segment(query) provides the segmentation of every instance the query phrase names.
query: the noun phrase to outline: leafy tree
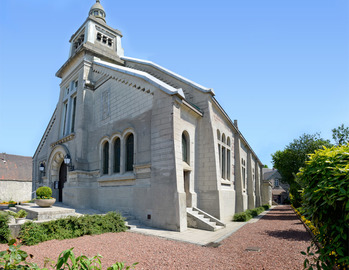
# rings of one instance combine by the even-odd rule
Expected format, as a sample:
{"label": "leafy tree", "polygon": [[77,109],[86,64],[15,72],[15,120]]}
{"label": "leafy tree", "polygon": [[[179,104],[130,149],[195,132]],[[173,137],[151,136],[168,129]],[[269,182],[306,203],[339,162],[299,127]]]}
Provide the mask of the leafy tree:
{"label": "leafy tree", "polygon": [[343,123],[342,125],[337,128],[332,129],[332,137],[333,139],[336,143],[336,145],[343,145],[349,143],[349,127],[345,127]]}
{"label": "leafy tree", "polygon": [[323,146],[330,147],[332,146],[329,140],[322,139],[318,133],[312,135],[310,134],[304,134],[297,139],[295,139],[288,145],[287,145],[283,151],[276,151],[272,156],[273,167],[278,170],[282,177],[281,181],[290,185],[290,192],[293,196],[291,199],[292,204],[296,207],[300,206],[300,194],[297,193],[300,188],[299,184],[295,181],[295,177],[298,172],[300,168],[305,166],[305,162],[309,159],[309,154],[315,153],[315,150],[322,149]]}
{"label": "leafy tree", "polygon": [[282,181],[291,185],[295,182],[295,176],[298,172],[300,168],[304,166],[306,161],[310,158],[308,155],[313,153],[317,150],[323,148],[323,146],[330,147],[332,146],[329,140],[325,140],[321,138],[318,133],[312,135],[308,134],[304,134],[297,139],[295,139],[288,145],[287,145],[283,151],[276,151],[272,156],[272,160],[274,168],[278,170],[282,177]]}

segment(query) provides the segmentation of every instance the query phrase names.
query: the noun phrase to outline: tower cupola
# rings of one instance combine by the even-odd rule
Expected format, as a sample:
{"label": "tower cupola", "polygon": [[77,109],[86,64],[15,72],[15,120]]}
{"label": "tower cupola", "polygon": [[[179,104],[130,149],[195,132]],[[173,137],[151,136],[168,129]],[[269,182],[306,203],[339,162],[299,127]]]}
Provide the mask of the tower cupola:
{"label": "tower cupola", "polygon": [[96,18],[101,20],[106,23],[106,19],[105,21],[106,14],[105,11],[103,7],[100,3],[100,0],[96,0],[96,2],[91,8],[89,12],[89,15],[92,16],[96,17]]}

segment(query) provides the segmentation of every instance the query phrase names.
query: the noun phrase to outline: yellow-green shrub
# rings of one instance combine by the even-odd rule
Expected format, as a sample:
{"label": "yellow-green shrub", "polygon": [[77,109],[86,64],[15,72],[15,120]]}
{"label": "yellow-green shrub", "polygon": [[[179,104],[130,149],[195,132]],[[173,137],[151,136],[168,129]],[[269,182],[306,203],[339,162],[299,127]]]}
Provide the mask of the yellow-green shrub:
{"label": "yellow-green shrub", "polygon": [[321,267],[324,269],[331,269],[335,264],[342,270],[349,264],[349,244],[348,246],[349,217],[349,145],[318,150],[310,156],[310,160],[306,162],[306,166],[297,174],[298,180],[303,189],[302,196],[302,204],[305,217],[314,225],[314,230],[319,233],[316,236],[316,240],[321,244],[323,248],[318,250],[318,254],[317,267]]}

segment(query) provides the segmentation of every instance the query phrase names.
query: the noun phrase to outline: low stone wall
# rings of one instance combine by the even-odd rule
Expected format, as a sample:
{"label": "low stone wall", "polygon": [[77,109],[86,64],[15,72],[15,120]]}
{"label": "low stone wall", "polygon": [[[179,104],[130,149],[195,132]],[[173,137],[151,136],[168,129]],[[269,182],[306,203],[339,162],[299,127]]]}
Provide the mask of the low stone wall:
{"label": "low stone wall", "polygon": [[26,181],[6,180],[0,180],[0,201],[10,201],[10,200],[18,202],[31,200],[32,188],[32,182],[30,181]]}
{"label": "low stone wall", "polygon": [[0,180],[0,201],[10,201],[10,200],[18,202],[31,200],[32,186],[32,182],[30,181],[26,181],[6,180]]}

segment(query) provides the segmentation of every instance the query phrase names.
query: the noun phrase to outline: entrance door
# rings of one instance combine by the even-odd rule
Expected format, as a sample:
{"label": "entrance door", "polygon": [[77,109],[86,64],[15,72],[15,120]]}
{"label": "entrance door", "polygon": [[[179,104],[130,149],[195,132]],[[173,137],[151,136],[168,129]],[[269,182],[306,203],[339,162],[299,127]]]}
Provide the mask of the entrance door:
{"label": "entrance door", "polygon": [[184,184],[184,188],[186,195],[186,207],[192,207],[192,205],[190,193],[190,171],[183,171]]}
{"label": "entrance door", "polygon": [[58,186],[59,190],[59,195],[58,200],[59,202],[63,202],[63,192],[64,184],[67,180],[67,166],[63,161],[60,167],[59,174],[59,182]]}

